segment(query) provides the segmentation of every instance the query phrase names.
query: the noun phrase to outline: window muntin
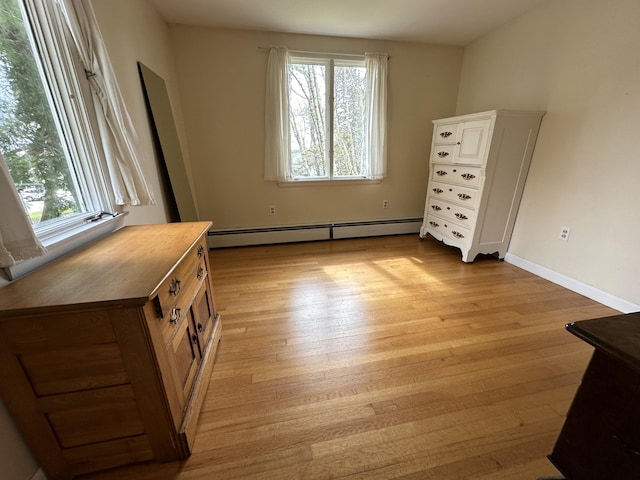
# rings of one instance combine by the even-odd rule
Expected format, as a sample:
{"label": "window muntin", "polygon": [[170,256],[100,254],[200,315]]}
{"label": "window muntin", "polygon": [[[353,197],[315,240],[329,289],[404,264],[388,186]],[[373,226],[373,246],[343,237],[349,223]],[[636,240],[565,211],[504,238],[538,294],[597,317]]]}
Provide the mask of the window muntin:
{"label": "window muntin", "polygon": [[96,212],[111,209],[99,152],[96,147],[93,108],[84,71],[74,54],[72,44],[57,5],[29,0],[0,0],[0,121],[0,147],[38,238],[45,239],[84,224],[84,219]]}
{"label": "window muntin", "polygon": [[297,57],[291,56],[289,74],[290,162],[294,180],[366,179],[365,150],[365,96],[366,88],[364,59],[320,58]]}

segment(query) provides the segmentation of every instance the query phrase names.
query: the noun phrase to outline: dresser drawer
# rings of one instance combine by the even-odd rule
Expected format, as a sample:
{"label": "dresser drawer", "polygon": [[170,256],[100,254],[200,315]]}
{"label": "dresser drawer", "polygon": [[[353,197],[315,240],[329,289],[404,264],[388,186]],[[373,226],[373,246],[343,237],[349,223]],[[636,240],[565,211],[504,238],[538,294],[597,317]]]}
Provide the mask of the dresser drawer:
{"label": "dresser drawer", "polygon": [[442,163],[446,162],[450,163],[453,162],[455,145],[435,145],[432,151],[431,163]]}
{"label": "dresser drawer", "polygon": [[429,197],[428,211],[431,213],[458,224],[466,228],[472,228],[475,223],[476,215],[474,210],[450,203],[437,198]]}
{"label": "dresser drawer", "polygon": [[473,167],[463,167],[455,165],[433,165],[433,175],[435,180],[448,183],[454,183],[475,188],[479,187],[481,177],[483,172],[481,169]]}
{"label": "dresser drawer", "polygon": [[193,247],[163,283],[158,293],[157,300],[158,312],[160,317],[162,336],[166,343],[173,337],[181,321],[181,318],[185,316],[200,286],[207,275],[206,264],[204,257],[206,250],[202,243]]}
{"label": "dresser drawer", "polygon": [[471,188],[437,182],[431,182],[431,190],[427,193],[432,197],[437,198],[466,206],[468,208],[475,208],[480,195],[479,191]]}
{"label": "dresser drawer", "polygon": [[459,124],[447,124],[445,125],[436,125],[435,130],[434,142],[437,144],[455,144],[457,136],[457,132]]}
{"label": "dresser drawer", "polygon": [[427,215],[427,227],[428,231],[432,232],[437,239],[442,240],[442,237],[447,237],[451,240],[448,244],[452,241],[457,245],[467,247],[471,246],[472,238],[472,232],[468,229],[432,214]]}

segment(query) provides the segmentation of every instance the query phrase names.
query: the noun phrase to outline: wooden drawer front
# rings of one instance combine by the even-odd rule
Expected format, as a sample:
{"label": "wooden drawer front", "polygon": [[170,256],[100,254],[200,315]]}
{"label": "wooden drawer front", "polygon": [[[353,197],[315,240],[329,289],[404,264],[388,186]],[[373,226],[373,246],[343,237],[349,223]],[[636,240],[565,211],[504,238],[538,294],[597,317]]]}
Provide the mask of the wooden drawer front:
{"label": "wooden drawer front", "polygon": [[431,159],[431,163],[451,163],[454,157],[454,153],[455,145],[438,145],[433,148]]}
{"label": "wooden drawer front", "polygon": [[213,331],[214,317],[213,301],[211,293],[208,287],[210,282],[205,282],[202,289],[197,294],[193,304],[192,310],[195,330],[198,335],[198,346],[201,354],[203,354],[207,344]]}
{"label": "wooden drawer front", "polygon": [[470,246],[472,239],[472,232],[469,230],[461,226],[431,214],[427,216],[427,221],[428,229],[442,236],[445,236],[454,241],[456,245]]}
{"label": "wooden drawer front", "polygon": [[185,315],[202,283],[208,274],[204,254],[198,254],[204,246],[200,244],[193,248],[162,286],[158,296],[163,315],[161,319],[162,325],[161,329],[165,342],[169,342],[175,334],[183,316]]}
{"label": "wooden drawer front", "polygon": [[452,165],[433,165],[433,179],[439,181],[449,183],[453,183],[466,186],[473,188],[477,188],[479,186],[482,173],[482,169],[471,167],[464,167]]}
{"label": "wooden drawer front", "polygon": [[475,223],[476,215],[475,211],[467,208],[434,198],[429,198],[429,212],[469,229],[471,229]]}
{"label": "wooden drawer front", "polygon": [[430,188],[429,195],[435,198],[437,198],[458,204],[463,205],[468,208],[475,208],[480,196],[478,190],[464,187],[436,182],[432,182]]}
{"label": "wooden drawer front", "polygon": [[437,144],[448,143],[455,143],[456,141],[458,128],[459,124],[449,124],[445,125],[435,125],[435,138],[434,142]]}

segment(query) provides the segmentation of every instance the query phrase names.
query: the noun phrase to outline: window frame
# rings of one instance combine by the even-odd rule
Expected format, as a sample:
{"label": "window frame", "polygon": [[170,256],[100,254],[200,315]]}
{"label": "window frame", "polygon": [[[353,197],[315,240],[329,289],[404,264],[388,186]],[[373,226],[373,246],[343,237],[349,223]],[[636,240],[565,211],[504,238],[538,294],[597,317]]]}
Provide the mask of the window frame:
{"label": "window frame", "polygon": [[[123,225],[125,213],[116,211],[115,199],[108,183],[109,177],[103,150],[99,146],[101,142],[96,114],[90,86],[59,5],[55,0],[16,0],[19,5],[41,78],[68,162],[72,162],[74,170],[72,174],[82,211],[61,219],[33,226],[34,232],[48,251],[44,256],[19,262],[3,270],[8,279],[12,280],[29,272],[72,250],[111,232]],[[103,216],[104,212],[114,212]]]}
{"label": "window frame", "polygon": [[[334,146],[335,70],[336,66],[349,66],[365,68],[365,55],[317,53],[289,51],[289,64],[313,64],[326,65],[326,73],[325,116],[327,125],[325,131],[327,146],[325,154],[325,170],[329,173],[325,176],[294,176],[291,181],[279,182],[279,184],[288,185],[300,183],[320,185],[333,184],[349,184],[380,183],[381,180],[373,180],[365,174],[348,176],[340,176],[334,175]],[[289,144],[289,156],[288,161],[291,168],[293,163],[291,148]],[[367,165],[363,165],[365,172]]]}

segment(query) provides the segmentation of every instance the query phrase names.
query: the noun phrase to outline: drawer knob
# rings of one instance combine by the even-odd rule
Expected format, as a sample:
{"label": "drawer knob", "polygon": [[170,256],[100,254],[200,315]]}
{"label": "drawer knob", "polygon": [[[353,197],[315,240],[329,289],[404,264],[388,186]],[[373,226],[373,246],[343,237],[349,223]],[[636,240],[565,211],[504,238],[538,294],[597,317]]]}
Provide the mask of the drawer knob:
{"label": "drawer knob", "polygon": [[194,332],[191,336],[191,339],[194,344],[197,344],[198,339],[198,335],[195,333]]}
{"label": "drawer knob", "polygon": [[468,173],[464,173],[466,174],[462,174],[461,177],[466,180],[471,180],[475,178],[476,178],[476,176],[472,174]]}
{"label": "drawer knob", "polygon": [[464,235],[456,231],[452,231],[452,234],[457,238],[464,238]]}
{"label": "drawer knob", "polygon": [[449,153],[445,151],[440,151],[442,152],[437,152],[437,155],[441,158],[446,158],[449,154]]}
{"label": "drawer knob", "polygon": [[198,322],[197,327],[198,332],[203,332],[204,328],[202,324]]}
{"label": "drawer knob", "polygon": [[176,307],[173,307],[171,311],[169,320],[170,324],[175,325],[179,322],[181,314],[181,309]]}
{"label": "drawer knob", "polygon": [[197,250],[197,257],[200,258],[204,255],[204,247],[201,245],[200,245]]}
{"label": "drawer knob", "polygon": [[435,211],[439,211],[443,209],[437,205],[432,205],[431,208]]}
{"label": "drawer knob", "polygon": [[440,170],[436,172],[438,176],[443,176],[447,175],[447,172],[442,170]]}
{"label": "drawer knob", "polygon": [[197,272],[196,275],[198,280],[202,279],[203,275],[203,271],[204,271],[202,266],[198,266]]}
{"label": "drawer knob", "polygon": [[461,213],[455,213],[455,216],[459,219],[463,220],[467,220],[468,218],[467,216]]}
{"label": "drawer knob", "polygon": [[176,278],[173,278],[169,287],[169,291],[170,295],[176,296],[179,294],[181,281],[179,278],[175,277]]}
{"label": "drawer knob", "polygon": [[443,193],[443,190],[439,188],[434,188],[433,191],[434,193],[439,194]]}
{"label": "drawer knob", "polygon": [[449,131],[444,131],[440,133],[440,135],[442,138],[446,138],[450,137],[453,133]]}
{"label": "drawer knob", "polygon": [[461,200],[467,200],[471,199],[471,196],[468,195],[463,193],[461,193],[457,195]]}

